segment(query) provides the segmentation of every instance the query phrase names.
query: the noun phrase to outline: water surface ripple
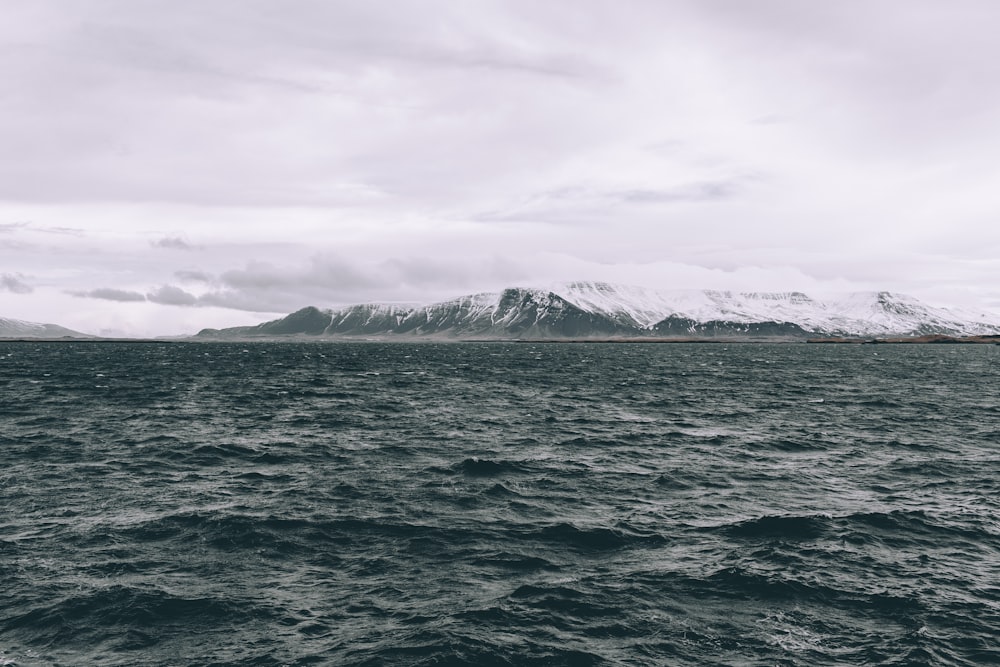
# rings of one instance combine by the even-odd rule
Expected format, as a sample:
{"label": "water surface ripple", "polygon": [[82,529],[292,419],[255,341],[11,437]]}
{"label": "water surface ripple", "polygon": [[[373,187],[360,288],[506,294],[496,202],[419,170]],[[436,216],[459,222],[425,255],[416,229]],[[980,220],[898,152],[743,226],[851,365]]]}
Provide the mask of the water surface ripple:
{"label": "water surface ripple", "polygon": [[370,344],[4,343],[0,345],[0,665],[213,665],[975,665],[1000,663],[1000,351],[994,346],[866,346],[655,344]]}

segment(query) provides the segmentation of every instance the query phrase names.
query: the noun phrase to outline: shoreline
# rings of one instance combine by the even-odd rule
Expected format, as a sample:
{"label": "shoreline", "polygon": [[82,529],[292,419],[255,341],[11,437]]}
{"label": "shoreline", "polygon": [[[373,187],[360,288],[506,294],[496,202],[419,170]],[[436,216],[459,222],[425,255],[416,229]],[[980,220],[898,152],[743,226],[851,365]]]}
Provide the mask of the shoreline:
{"label": "shoreline", "polygon": [[951,336],[947,335],[927,335],[914,337],[860,338],[838,337],[810,338],[782,337],[616,337],[598,338],[472,338],[427,336],[399,337],[350,337],[292,336],[215,338],[180,337],[158,338],[104,338],[98,337],[76,338],[71,337],[45,338],[20,337],[0,338],[0,343],[135,343],[140,344],[163,343],[188,343],[203,344],[236,343],[244,344],[259,343],[352,343],[356,344],[373,343],[477,343],[562,344],[783,344],[871,345],[880,344],[953,344],[1000,345],[1000,335]]}

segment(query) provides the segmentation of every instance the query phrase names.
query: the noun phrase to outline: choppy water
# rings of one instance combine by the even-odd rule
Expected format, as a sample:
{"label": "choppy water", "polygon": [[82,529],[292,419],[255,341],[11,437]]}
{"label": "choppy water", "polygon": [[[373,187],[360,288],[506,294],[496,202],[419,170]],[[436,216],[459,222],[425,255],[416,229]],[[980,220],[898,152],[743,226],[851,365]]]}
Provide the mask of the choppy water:
{"label": "choppy water", "polygon": [[990,346],[913,346],[494,344],[9,344],[0,347],[0,664],[469,665],[977,665],[1000,662],[1000,347]]}

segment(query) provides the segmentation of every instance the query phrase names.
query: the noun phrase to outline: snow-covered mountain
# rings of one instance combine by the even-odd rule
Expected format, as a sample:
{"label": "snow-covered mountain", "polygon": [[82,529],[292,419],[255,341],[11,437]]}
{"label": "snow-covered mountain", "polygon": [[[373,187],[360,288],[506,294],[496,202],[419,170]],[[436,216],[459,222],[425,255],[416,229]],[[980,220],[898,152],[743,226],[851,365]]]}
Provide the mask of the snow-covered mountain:
{"label": "snow-covered mountain", "polygon": [[915,336],[931,334],[964,335],[1000,334],[1000,316],[983,316],[928,306],[911,297],[887,292],[854,293],[821,300],[799,292],[771,293],[700,290],[660,290],[596,282],[574,282],[543,289],[512,288],[496,293],[475,294],[443,302],[417,307],[380,304],[361,304],[335,310],[305,308],[281,319],[255,326],[203,331],[197,335],[203,338],[260,337],[295,335],[324,336],[445,336],[459,338],[569,338],[649,336],[699,336],[770,337],[846,336],[857,337]]}
{"label": "snow-covered mountain", "polygon": [[91,336],[56,325],[30,322],[16,319],[0,318],[0,338],[62,338],[66,337],[79,338],[91,338]]}
{"label": "snow-covered mountain", "polygon": [[1000,315],[983,315],[929,306],[910,296],[886,292],[859,292],[818,299],[799,292],[764,293],[705,290],[682,290],[664,291],[605,283],[577,282],[556,288],[566,298],[591,312],[633,323],[640,328],[654,328],[665,319],[671,317],[689,319],[696,323],[725,322],[744,324],[768,322],[791,323],[812,334],[855,336],[910,336],[932,334],[961,335],[1000,334]]}
{"label": "snow-covered mountain", "polygon": [[556,338],[622,335],[637,335],[633,328],[618,325],[602,314],[589,312],[550,291],[532,289],[513,288],[497,293],[475,294],[439,303],[416,307],[376,304],[363,304],[332,311],[308,307],[281,319],[251,327],[238,327],[221,330],[203,330],[198,337],[264,337],[293,334],[338,336],[433,335],[469,338],[516,337],[527,338]]}

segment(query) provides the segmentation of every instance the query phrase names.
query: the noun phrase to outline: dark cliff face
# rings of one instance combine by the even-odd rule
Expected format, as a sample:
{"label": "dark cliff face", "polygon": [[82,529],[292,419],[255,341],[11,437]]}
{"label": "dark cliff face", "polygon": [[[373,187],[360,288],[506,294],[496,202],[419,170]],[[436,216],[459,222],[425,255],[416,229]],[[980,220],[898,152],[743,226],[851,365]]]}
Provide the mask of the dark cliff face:
{"label": "dark cliff face", "polygon": [[630,333],[605,317],[587,312],[553,293],[542,293],[537,291],[509,289],[504,291],[495,312],[494,320],[501,323],[503,332],[529,337],[540,336],[571,337],[584,337]]}
{"label": "dark cliff face", "polygon": [[428,335],[448,332],[458,334],[478,334],[488,332],[492,324],[489,314],[481,312],[470,303],[463,301],[454,301],[423,308],[415,309],[401,321],[394,333],[407,334]]}
{"label": "dark cliff face", "polygon": [[333,335],[354,335],[367,334],[371,335],[393,331],[398,324],[398,317],[394,314],[394,309],[388,309],[370,305],[360,305],[327,314],[327,327],[323,333]]}

